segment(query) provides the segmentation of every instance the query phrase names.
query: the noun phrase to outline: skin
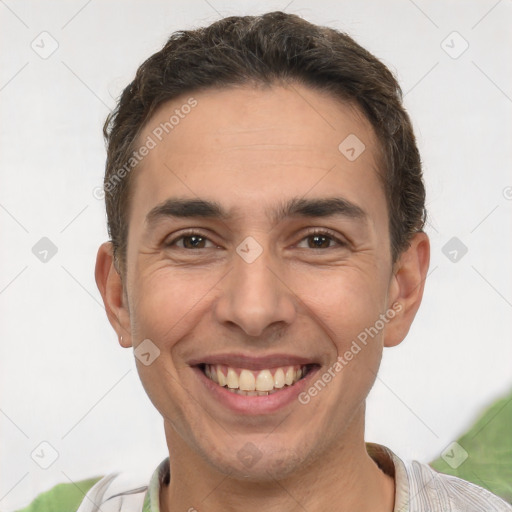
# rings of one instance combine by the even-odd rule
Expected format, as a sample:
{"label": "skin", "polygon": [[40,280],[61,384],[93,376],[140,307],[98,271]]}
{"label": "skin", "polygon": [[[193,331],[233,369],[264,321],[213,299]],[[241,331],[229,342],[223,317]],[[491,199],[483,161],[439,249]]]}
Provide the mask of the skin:
{"label": "skin", "polygon": [[[326,94],[296,84],[268,88],[240,87],[194,93],[198,105],[152,150],[132,176],[133,198],[130,209],[126,272],[121,277],[113,264],[111,243],[99,247],[95,276],[109,319],[125,347],[135,347],[148,338],[160,349],[160,354],[149,367],[136,360],[142,384],[163,419],[170,456],[171,483],[161,491],[161,510],[248,511],[292,511],[303,507],[310,512],[336,510],[393,511],[395,480],[382,472],[367,453],[364,440],[365,400],[374,382],[384,347],[397,345],[404,339],[420,304],[429,261],[429,240],[424,233],[415,234],[408,249],[392,264],[386,200],[379,176],[378,146],[372,127],[357,109]],[[236,414],[210,397],[187,361],[211,354],[240,353],[254,356],[283,353],[317,360],[321,376],[363,331],[396,303],[402,308],[332,381],[305,406],[297,400],[274,413],[251,416]],[[341,216],[324,218],[293,216],[274,223],[267,213],[290,198],[328,198],[342,197],[364,210],[365,220]],[[145,217],[152,208],[171,197],[216,201],[232,214],[228,219],[188,218],[165,218],[148,231]],[[187,101],[188,96],[161,105],[139,138],[143,142],[153,129]],[[263,253],[250,265],[237,254],[236,247],[249,235],[261,245]],[[352,163],[337,148],[349,134],[355,134],[367,147]],[[250,468],[244,466],[236,455],[248,442],[256,446],[262,457]],[[183,238],[165,248],[190,227],[204,237],[197,249],[185,248]],[[312,228],[329,229],[342,243],[322,238],[318,249],[310,233]]]}

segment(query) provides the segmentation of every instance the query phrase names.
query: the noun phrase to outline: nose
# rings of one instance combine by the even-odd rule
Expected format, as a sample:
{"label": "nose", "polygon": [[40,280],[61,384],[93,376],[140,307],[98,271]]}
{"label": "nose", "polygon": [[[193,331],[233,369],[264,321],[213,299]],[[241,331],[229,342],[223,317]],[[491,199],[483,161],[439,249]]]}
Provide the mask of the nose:
{"label": "nose", "polygon": [[292,324],[296,315],[296,302],[293,293],[286,282],[286,278],[278,262],[274,261],[268,250],[263,252],[255,261],[249,263],[237,255],[235,255],[232,269],[222,283],[222,290],[215,307],[215,314],[218,321],[224,324],[236,325],[249,336],[256,337],[263,335],[266,330]]}

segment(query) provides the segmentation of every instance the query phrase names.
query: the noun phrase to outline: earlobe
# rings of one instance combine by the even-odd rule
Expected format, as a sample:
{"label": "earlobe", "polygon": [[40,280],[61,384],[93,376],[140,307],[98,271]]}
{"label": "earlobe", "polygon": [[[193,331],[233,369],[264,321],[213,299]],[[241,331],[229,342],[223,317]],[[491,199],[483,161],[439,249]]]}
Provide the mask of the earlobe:
{"label": "earlobe", "polygon": [[114,264],[112,242],[105,242],[99,247],[96,260],[95,273],[95,280],[103,300],[108,319],[118,336],[120,345],[126,348],[132,346],[131,342],[130,327],[130,317],[128,309],[124,299],[124,291],[122,279]]}
{"label": "earlobe", "polygon": [[414,235],[408,248],[399,257],[396,263],[389,290],[389,308],[397,309],[393,305],[397,303],[400,304],[400,309],[386,328],[384,336],[384,346],[389,347],[398,345],[404,339],[408,332],[421,303],[430,259],[430,247],[429,238],[423,231]]}

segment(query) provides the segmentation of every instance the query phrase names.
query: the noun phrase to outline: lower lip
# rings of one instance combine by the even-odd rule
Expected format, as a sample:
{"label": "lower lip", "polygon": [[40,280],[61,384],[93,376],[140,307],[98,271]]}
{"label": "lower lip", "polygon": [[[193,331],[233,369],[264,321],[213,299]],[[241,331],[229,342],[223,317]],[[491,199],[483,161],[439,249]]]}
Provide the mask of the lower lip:
{"label": "lower lip", "polygon": [[259,415],[272,413],[277,411],[295,401],[298,401],[298,395],[307,387],[310,380],[317,372],[320,368],[315,366],[311,368],[307,375],[293,385],[284,388],[272,394],[261,396],[251,396],[241,395],[230,391],[225,387],[220,386],[207,377],[199,367],[193,367],[193,369],[209,392],[213,394],[215,400],[235,412],[240,414],[249,415]]}

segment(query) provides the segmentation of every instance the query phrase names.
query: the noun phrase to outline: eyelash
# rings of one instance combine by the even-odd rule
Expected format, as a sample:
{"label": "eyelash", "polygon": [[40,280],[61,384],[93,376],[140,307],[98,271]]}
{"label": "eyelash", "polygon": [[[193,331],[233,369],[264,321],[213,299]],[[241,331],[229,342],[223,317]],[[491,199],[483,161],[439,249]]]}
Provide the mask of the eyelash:
{"label": "eyelash", "polygon": [[[326,229],[317,229],[312,230],[305,235],[301,240],[301,241],[314,236],[322,236],[328,238],[337,243],[339,247],[345,247],[349,244],[337,237],[336,234]],[[333,249],[337,247],[329,247],[326,249]]]}
{"label": "eyelash", "polygon": [[[318,236],[323,236],[330,239],[335,242],[341,247],[346,247],[348,244],[344,241],[339,239],[334,233],[329,230],[325,229],[320,229],[316,228],[309,232],[300,240],[301,242],[306,239],[311,237]],[[190,230],[182,233],[177,237],[165,244],[166,249],[167,248],[171,247],[179,241],[185,238],[195,236],[211,241],[208,237],[195,230]],[[179,247],[179,249],[190,251],[195,249],[190,249]],[[329,247],[325,249],[332,249],[335,247]]]}

